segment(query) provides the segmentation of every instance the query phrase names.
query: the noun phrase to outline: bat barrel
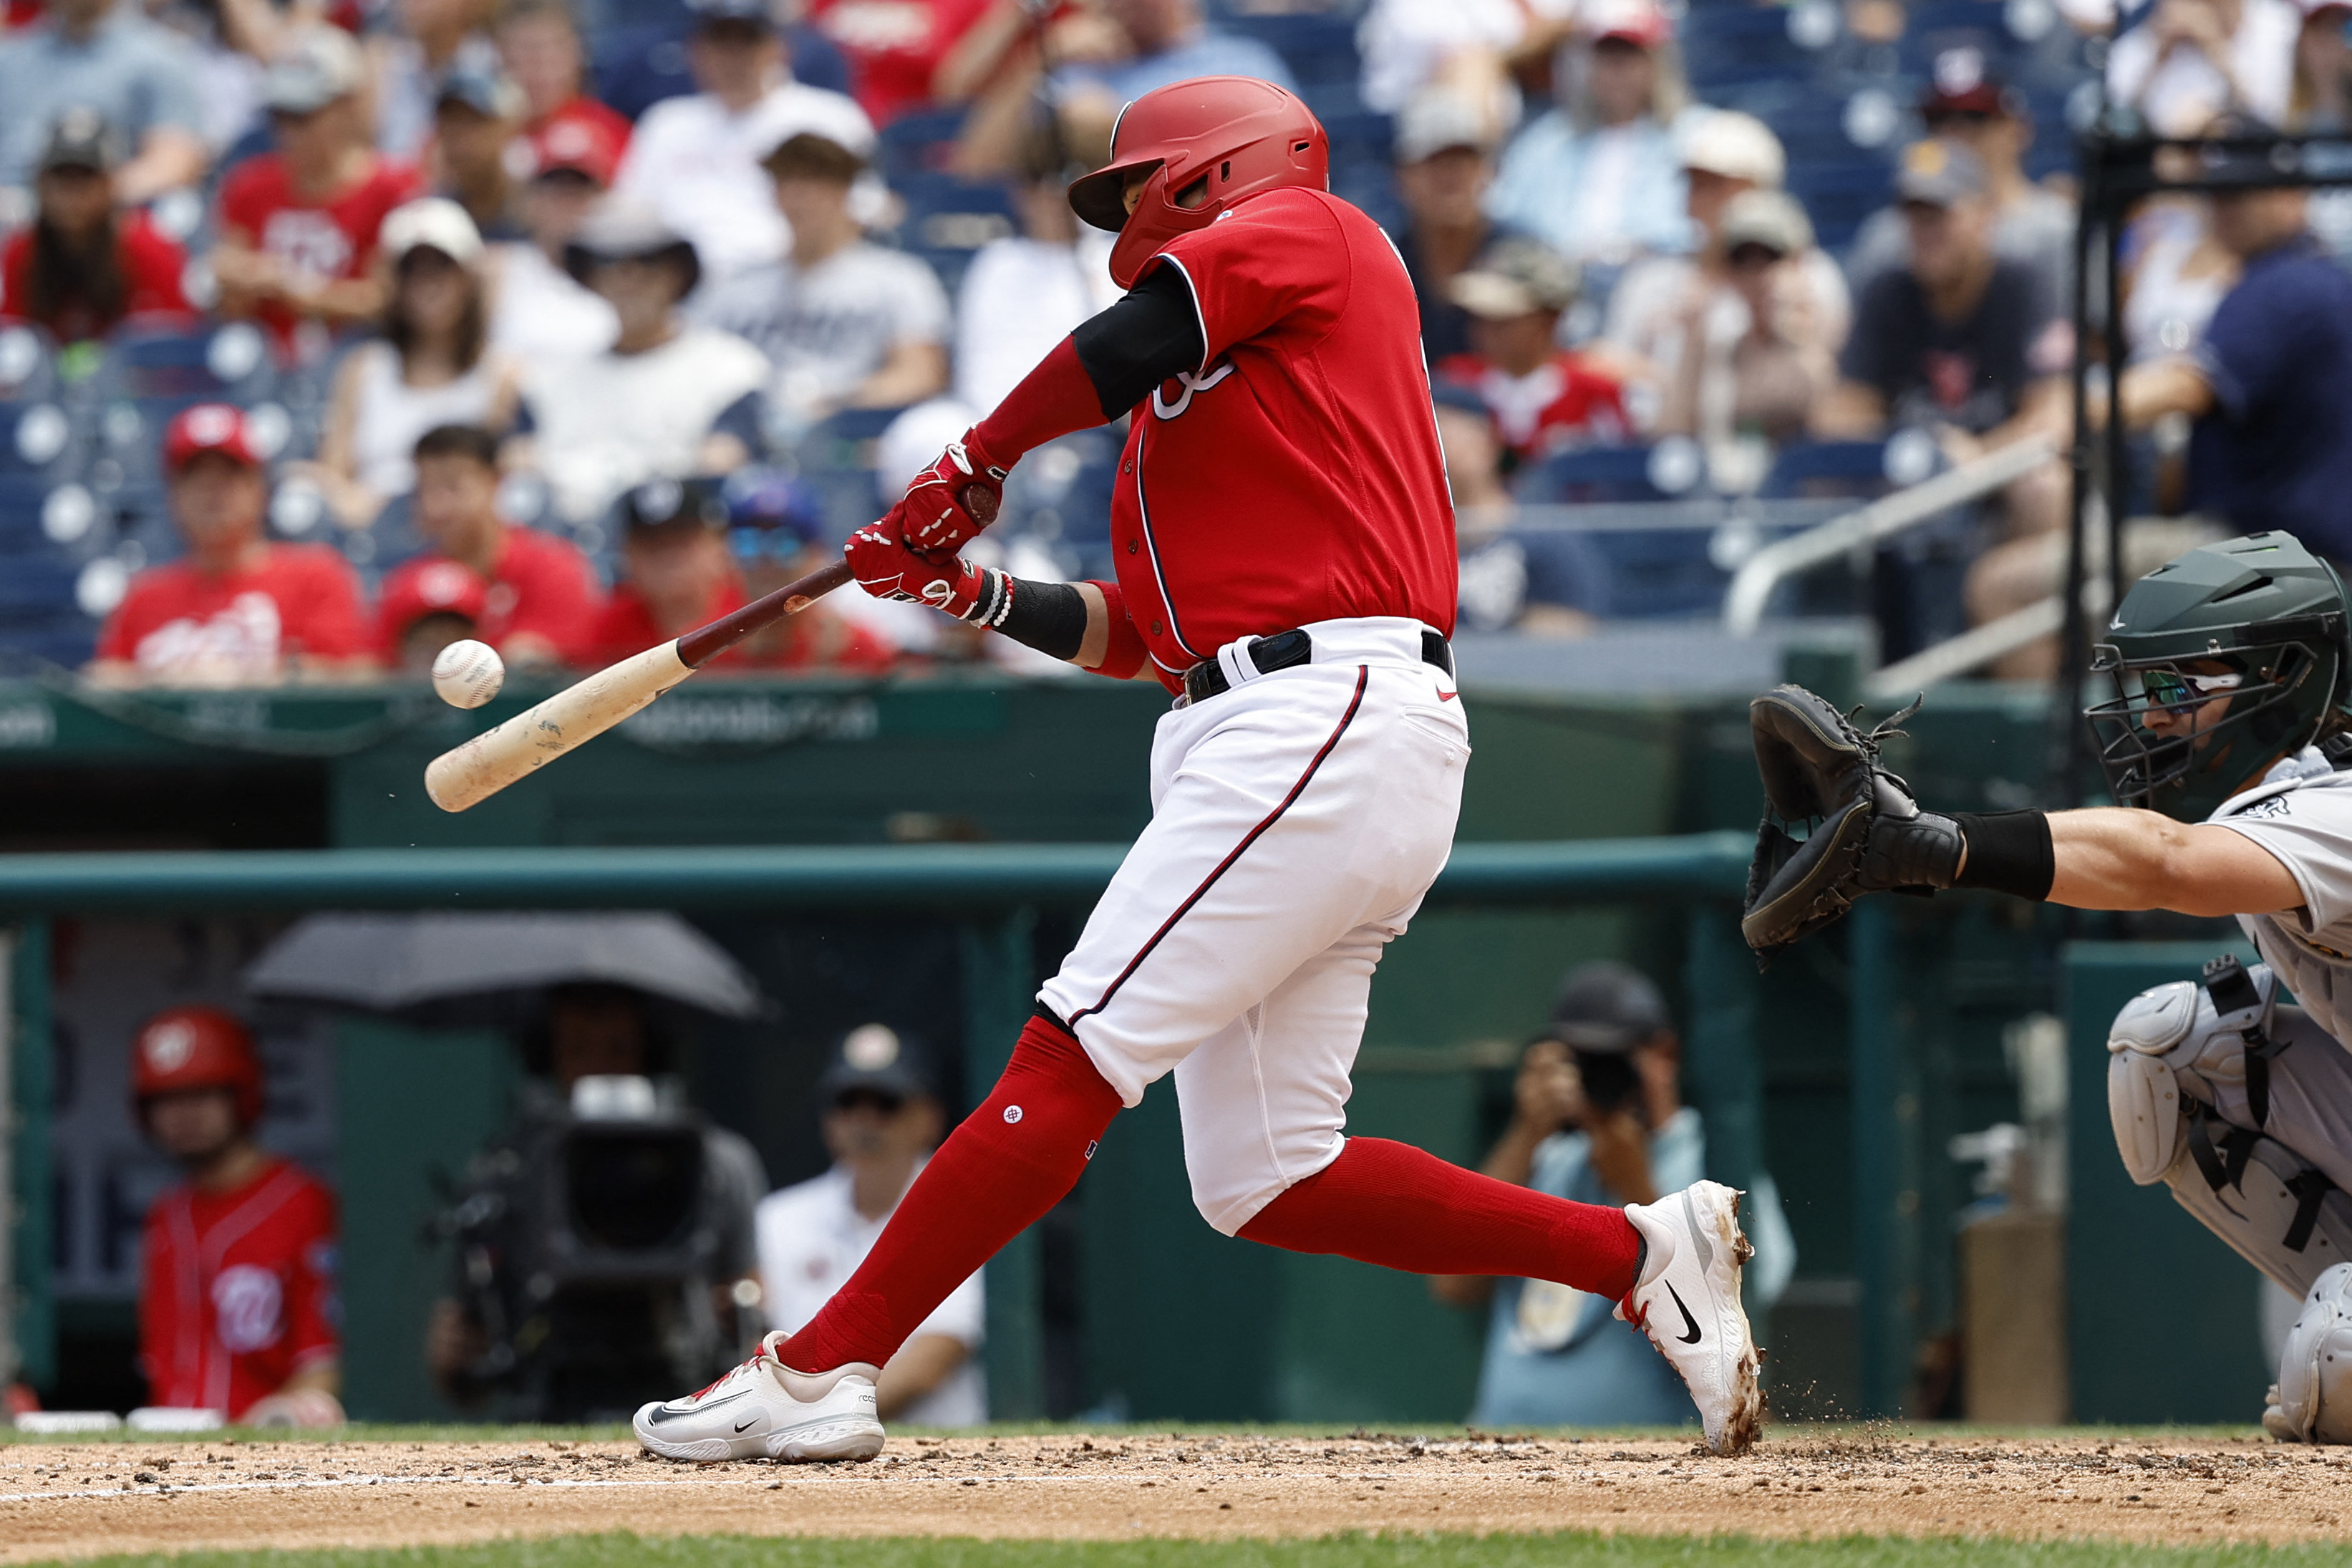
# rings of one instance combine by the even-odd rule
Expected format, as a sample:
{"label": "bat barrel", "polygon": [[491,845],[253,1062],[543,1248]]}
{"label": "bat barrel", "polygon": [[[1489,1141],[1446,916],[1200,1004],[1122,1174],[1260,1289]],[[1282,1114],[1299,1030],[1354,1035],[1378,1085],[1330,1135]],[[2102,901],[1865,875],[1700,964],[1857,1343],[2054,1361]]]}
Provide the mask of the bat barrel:
{"label": "bat barrel", "polygon": [[679,658],[677,642],[668,642],[610,666],[442,754],[426,766],[425,780],[427,795],[439,808],[453,813],[463,811],[630,717],[693,673],[693,668]]}

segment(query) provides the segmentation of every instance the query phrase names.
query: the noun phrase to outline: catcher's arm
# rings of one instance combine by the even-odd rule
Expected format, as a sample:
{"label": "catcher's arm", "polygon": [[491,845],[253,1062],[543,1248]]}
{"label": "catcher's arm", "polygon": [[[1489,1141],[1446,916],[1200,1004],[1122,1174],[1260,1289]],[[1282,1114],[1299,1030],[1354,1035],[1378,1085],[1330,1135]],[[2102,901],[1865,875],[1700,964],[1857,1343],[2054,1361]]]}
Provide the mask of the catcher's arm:
{"label": "catcher's arm", "polygon": [[2167,910],[2199,917],[2275,913],[2303,906],[2305,895],[2286,866],[2263,846],[2226,826],[2182,824],[2152,810],[2105,807],[2051,813],[2045,818],[2053,847],[2054,873],[2048,900],[2081,909],[2123,910]]}

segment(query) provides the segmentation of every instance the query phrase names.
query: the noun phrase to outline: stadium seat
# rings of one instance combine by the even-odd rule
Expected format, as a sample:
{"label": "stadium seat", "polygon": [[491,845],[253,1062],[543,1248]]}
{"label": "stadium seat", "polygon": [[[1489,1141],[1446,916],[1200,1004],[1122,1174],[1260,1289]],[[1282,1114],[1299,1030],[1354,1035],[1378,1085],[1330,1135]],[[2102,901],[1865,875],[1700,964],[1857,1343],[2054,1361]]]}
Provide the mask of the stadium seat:
{"label": "stadium seat", "polygon": [[1654,447],[1594,447],[1561,453],[1522,468],[1513,480],[1513,489],[1522,503],[1539,504],[1649,501],[1675,499],[1698,489],[1703,479],[1703,463],[1695,446],[1685,440],[1669,440]]}
{"label": "stadium seat", "polygon": [[58,348],[47,332],[30,324],[12,323],[0,327],[0,402],[33,402],[51,400],[58,395]]}
{"label": "stadium seat", "polygon": [[929,264],[952,299],[974,253],[986,243],[1021,232],[1010,193],[1000,184],[964,181],[950,174],[908,174],[894,187],[907,208],[898,233],[902,247]]}
{"label": "stadium seat", "polygon": [[268,342],[258,328],[248,322],[232,321],[224,324],[127,331],[109,343],[96,378],[96,391],[105,399],[175,401],[183,405],[214,399],[247,407],[270,395],[278,374]]}
{"label": "stadium seat", "polygon": [[834,539],[840,540],[878,516],[883,509],[873,470],[874,444],[902,409],[850,409],[838,412],[809,431],[795,446],[798,472],[818,490]]}
{"label": "stadium seat", "polygon": [[1612,619],[1647,619],[1716,616],[1729,577],[1710,557],[1711,529],[1671,526],[1667,528],[1597,530],[1587,535],[1608,568],[1605,616]]}
{"label": "stadium seat", "polygon": [[1787,188],[1805,207],[1822,247],[1832,252],[1843,249],[1852,241],[1865,218],[1892,200],[1892,176],[1889,163],[1876,157],[1858,156],[1844,162],[1806,164],[1791,163]]}
{"label": "stadium seat", "polygon": [[1907,430],[1887,440],[1811,442],[1784,447],[1777,455],[1759,495],[1766,499],[1848,497],[1869,499],[1930,477],[1943,467],[1940,453],[1926,432]]}
{"label": "stadium seat", "polygon": [[908,110],[884,126],[878,133],[878,160],[885,181],[894,185],[908,176],[942,172],[961,133],[966,111],[960,108]]}
{"label": "stadium seat", "polygon": [[1350,16],[1320,12],[1292,12],[1258,15],[1229,15],[1219,21],[1221,30],[1255,38],[1278,53],[1303,89],[1321,84],[1347,83],[1352,86],[1361,71],[1356,43],[1357,20]]}
{"label": "stadium seat", "polygon": [[1800,40],[1803,29],[1790,26],[1795,8],[1730,5],[1693,10],[1685,19],[1681,37],[1685,62],[1692,84],[1711,99],[1715,89],[1775,79],[1802,79],[1818,66],[1821,47],[1835,38],[1834,31],[1815,44],[1811,35]]}
{"label": "stadium seat", "polygon": [[68,478],[77,465],[82,445],[71,416],[59,404],[46,401],[0,404],[0,473],[34,474],[55,479]]}

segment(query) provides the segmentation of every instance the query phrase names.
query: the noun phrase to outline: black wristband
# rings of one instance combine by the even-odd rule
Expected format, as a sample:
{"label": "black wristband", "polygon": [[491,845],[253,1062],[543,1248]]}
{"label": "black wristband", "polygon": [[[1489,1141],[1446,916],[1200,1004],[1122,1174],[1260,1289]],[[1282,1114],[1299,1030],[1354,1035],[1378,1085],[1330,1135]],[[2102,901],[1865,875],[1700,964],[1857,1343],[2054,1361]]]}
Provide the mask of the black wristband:
{"label": "black wristband", "polygon": [[1074,659],[1081,648],[1087,623],[1087,605],[1076,588],[1069,584],[1020,579],[992,570],[986,573],[990,590],[966,618],[1058,659]]}
{"label": "black wristband", "polygon": [[2047,816],[2037,809],[1990,814],[1954,813],[1967,846],[1966,864],[1953,885],[1994,890],[2037,901],[2047,900],[2054,880],[2054,849]]}

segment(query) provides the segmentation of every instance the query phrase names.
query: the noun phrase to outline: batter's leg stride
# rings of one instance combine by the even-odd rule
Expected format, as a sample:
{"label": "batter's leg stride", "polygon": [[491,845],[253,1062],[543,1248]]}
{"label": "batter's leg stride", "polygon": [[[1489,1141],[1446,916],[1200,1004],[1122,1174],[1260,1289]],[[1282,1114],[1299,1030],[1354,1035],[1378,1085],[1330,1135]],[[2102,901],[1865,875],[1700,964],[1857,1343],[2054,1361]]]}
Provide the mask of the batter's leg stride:
{"label": "batter's leg stride", "polygon": [[[1455,545],[1410,281],[1393,248],[1364,215],[1328,195],[1324,131],[1289,93],[1254,79],[1208,77],[1150,92],[1122,114],[1109,165],[1071,186],[1079,215],[1121,233],[1110,264],[1127,296],[1072,334],[846,552],[868,593],[929,604],[1110,677],[1151,673],[1177,696],[1152,747],[1152,813],[983,1102],[925,1165],[863,1264],[814,1320],[699,1394],[640,1409],[634,1427],[648,1451],[680,1459],[871,1458],[884,1443],[873,1388],[878,1370],[952,1289],[1070,1191],[1116,1113],[1174,1073],[1194,1200],[1212,1226],[1255,1242],[1425,1273],[1549,1279],[1617,1301],[1685,1379],[1714,1453],[1745,1449],[1760,1422],[1756,1356],[1741,1301],[1738,1193],[1711,1182],[1625,1210],[1577,1204],[1483,1177],[1399,1142],[1344,1136],[1344,1108],[1379,953],[1403,931],[1449,854],[1471,744],[1451,660]],[[1010,465],[1045,440],[1125,416],[1130,423],[1111,521],[1118,580],[1073,585],[1020,580],[958,559]]]}

